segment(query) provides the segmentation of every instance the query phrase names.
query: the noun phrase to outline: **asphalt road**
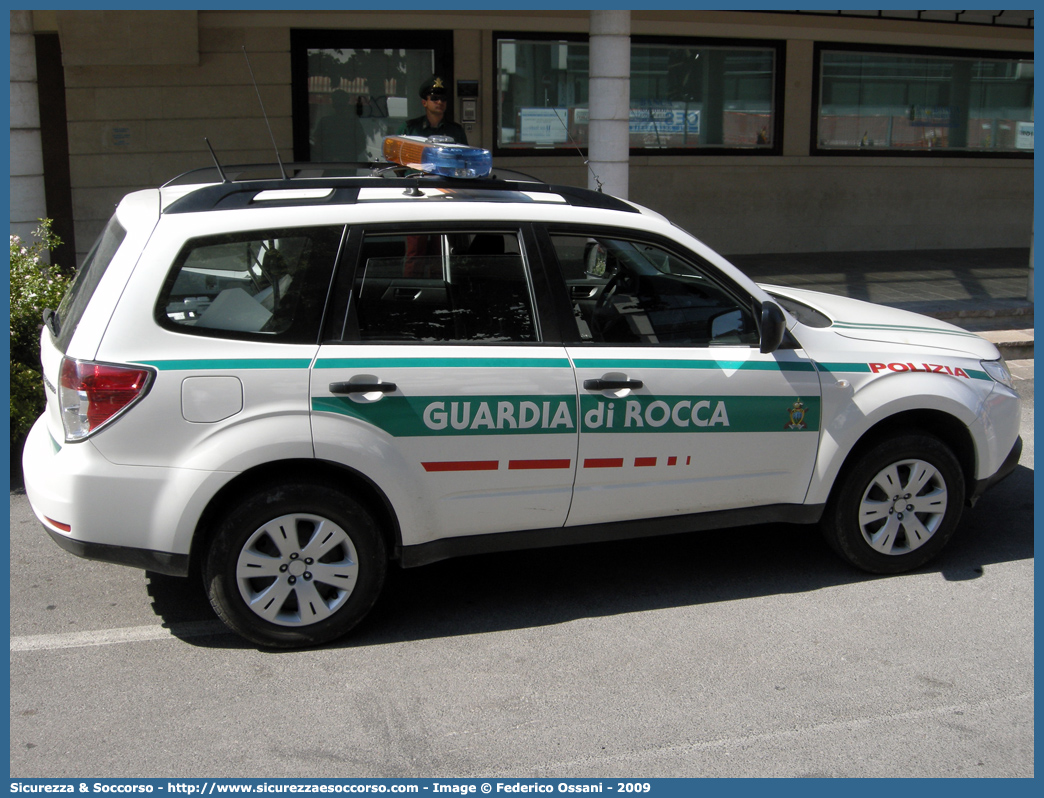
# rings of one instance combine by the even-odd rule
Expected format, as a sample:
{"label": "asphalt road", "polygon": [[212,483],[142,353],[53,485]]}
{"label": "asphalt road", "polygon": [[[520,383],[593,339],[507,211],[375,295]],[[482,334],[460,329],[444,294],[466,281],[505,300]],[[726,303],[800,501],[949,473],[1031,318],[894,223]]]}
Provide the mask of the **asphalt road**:
{"label": "asphalt road", "polygon": [[33,518],[23,495],[11,494],[11,777],[193,777],[934,776],[1033,777],[1033,386],[1031,362],[1021,368],[1026,448],[1018,471],[966,514],[958,535],[939,559],[917,573],[879,579],[852,570],[837,559],[810,528],[770,525],[641,541],[467,558],[395,573],[374,613],[352,637],[319,650],[281,654],[258,650],[222,630],[196,584],[78,559],[55,547]]}

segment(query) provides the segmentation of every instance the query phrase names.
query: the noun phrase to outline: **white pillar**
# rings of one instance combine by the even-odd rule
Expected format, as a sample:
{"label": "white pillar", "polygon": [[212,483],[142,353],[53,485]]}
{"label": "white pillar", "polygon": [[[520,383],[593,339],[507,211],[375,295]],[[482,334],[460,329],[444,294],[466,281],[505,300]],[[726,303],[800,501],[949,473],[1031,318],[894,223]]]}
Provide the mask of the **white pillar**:
{"label": "white pillar", "polygon": [[630,54],[630,12],[626,10],[591,10],[590,15],[589,119],[589,188],[598,189],[600,181],[603,192],[627,199],[629,185],[629,160]]}
{"label": "white pillar", "polygon": [[24,239],[29,238],[39,219],[46,215],[36,64],[32,11],[10,11],[10,230]]}

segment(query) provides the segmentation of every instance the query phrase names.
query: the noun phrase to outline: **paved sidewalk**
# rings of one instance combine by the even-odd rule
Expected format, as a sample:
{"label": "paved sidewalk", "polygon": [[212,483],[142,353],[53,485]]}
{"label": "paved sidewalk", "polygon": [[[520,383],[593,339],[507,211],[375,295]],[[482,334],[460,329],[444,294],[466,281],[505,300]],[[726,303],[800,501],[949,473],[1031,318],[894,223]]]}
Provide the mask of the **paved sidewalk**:
{"label": "paved sidewalk", "polygon": [[1027,299],[1030,259],[1028,247],[973,250],[940,250],[744,255],[731,256],[730,260],[759,282],[818,290],[905,309],[947,320],[964,328],[978,332],[998,344],[1007,359],[1032,358],[1033,342],[1033,303]]}
{"label": "paved sidewalk", "polygon": [[1016,360],[1008,360],[1007,364],[1012,375],[1017,380],[1034,380],[1034,359],[1018,359]]}

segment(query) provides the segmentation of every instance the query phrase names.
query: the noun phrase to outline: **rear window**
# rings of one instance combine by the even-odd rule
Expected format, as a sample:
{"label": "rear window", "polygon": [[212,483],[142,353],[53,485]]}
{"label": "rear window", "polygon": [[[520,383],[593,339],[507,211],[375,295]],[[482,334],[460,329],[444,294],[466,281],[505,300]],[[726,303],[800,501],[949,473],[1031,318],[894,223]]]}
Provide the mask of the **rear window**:
{"label": "rear window", "polygon": [[114,216],[97,239],[77,273],[71,286],[57,309],[55,322],[57,333],[55,340],[56,346],[64,353],[75,330],[101,279],[126,236],[126,232]]}

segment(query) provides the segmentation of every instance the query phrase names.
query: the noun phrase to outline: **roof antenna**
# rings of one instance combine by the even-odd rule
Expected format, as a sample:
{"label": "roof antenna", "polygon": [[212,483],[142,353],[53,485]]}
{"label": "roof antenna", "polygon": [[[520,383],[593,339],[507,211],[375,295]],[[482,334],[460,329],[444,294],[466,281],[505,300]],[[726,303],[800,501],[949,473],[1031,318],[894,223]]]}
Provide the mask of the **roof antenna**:
{"label": "roof antenna", "polygon": [[569,140],[577,150],[583,161],[591,173],[598,187],[598,192],[602,194],[603,188],[603,183],[590,165],[589,159],[583,157],[582,150],[577,142],[571,135],[567,126],[561,118],[556,108],[550,105],[545,91],[545,106],[550,107],[553,112],[565,131]]}
{"label": "roof antenna", "polygon": [[285,180],[289,179],[279,154],[278,148],[263,103],[246,51],[245,46],[242,49],[261,108],[264,119],[275,151],[276,157],[283,179]]}
{"label": "roof antenna", "polygon": [[210,143],[208,138],[204,136],[204,140],[209,150],[222,183],[230,182],[226,176]]}

